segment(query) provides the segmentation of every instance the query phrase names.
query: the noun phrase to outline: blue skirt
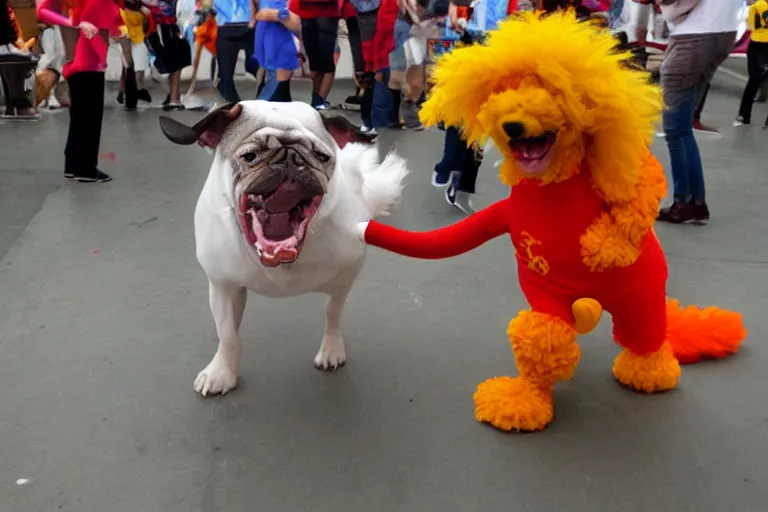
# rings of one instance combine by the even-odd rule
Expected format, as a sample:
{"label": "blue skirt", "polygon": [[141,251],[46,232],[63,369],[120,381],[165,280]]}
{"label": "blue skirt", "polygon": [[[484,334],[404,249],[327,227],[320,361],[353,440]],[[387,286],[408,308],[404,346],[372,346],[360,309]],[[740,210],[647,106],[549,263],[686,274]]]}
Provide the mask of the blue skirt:
{"label": "blue skirt", "polygon": [[260,21],[256,24],[255,37],[255,46],[254,57],[262,67],[269,71],[281,70],[294,70],[300,68],[300,63],[293,35],[285,26],[278,22]]}

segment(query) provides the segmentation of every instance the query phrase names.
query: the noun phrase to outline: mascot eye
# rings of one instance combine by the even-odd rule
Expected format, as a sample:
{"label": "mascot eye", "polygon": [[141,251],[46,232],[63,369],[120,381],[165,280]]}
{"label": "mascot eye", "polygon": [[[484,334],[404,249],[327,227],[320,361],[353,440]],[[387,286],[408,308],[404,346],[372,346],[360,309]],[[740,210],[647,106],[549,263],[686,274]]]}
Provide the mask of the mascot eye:
{"label": "mascot eye", "polygon": [[315,151],[314,153],[317,159],[322,163],[326,163],[330,161],[331,160],[331,156],[319,151]]}
{"label": "mascot eye", "polygon": [[257,154],[252,151],[248,151],[250,152],[243,153],[240,157],[244,162],[249,163],[253,163],[257,158]]}

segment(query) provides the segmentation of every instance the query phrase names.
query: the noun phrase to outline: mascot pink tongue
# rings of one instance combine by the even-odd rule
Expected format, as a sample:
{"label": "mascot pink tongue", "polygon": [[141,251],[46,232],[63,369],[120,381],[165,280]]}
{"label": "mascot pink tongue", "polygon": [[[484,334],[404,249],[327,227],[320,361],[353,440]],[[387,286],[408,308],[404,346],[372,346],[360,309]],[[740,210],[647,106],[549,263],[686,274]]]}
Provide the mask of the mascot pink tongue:
{"label": "mascot pink tongue", "polygon": [[647,73],[627,67],[630,54],[616,52],[613,37],[588,23],[578,23],[571,12],[542,17],[529,13],[505,20],[482,46],[459,48],[441,58],[436,67],[434,88],[420,115],[427,125],[461,126],[469,143],[482,144],[489,135],[504,156],[500,179],[512,188],[508,197],[454,225],[426,233],[412,233],[371,221],[363,226],[365,242],[410,257],[433,259],[451,257],[469,251],[497,236],[508,234],[515,248],[520,286],[530,306],[509,323],[508,333],[520,376],[493,378],[480,384],[475,394],[475,417],[502,430],[533,431],[544,429],[553,419],[553,389],[556,382],[570,379],[581,357],[576,335],[590,332],[598,323],[604,308],[612,314],[614,340],[623,348],[612,367],[615,378],[631,390],[652,393],[676,387],[681,364],[735,353],[746,334],[740,314],[715,308],[684,308],[666,297],[667,268],[665,255],[652,229],[666,185],[663,169],[648,148],[662,107],[660,90],[649,82]]}

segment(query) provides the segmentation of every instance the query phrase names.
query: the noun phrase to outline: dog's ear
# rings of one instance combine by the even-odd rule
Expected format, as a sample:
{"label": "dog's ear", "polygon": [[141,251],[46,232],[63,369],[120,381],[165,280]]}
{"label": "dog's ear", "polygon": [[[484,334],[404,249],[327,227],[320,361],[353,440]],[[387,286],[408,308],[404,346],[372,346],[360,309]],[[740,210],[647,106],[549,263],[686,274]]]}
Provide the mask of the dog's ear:
{"label": "dog's ear", "polygon": [[326,129],[331,135],[338,145],[342,150],[348,143],[361,143],[372,144],[378,136],[375,134],[363,132],[360,127],[356,126],[343,116],[337,115],[333,116],[321,116]]}
{"label": "dog's ear", "polygon": [[242,106],[237,103],[231,103],[210,112],[202,119],[190,127],[170,117],[160,116],[160,126],[165,136],[173,143],[183,145],[190,145],[196,142],[202,146],[214,149],[219,143],[226,128],[242,114]]}

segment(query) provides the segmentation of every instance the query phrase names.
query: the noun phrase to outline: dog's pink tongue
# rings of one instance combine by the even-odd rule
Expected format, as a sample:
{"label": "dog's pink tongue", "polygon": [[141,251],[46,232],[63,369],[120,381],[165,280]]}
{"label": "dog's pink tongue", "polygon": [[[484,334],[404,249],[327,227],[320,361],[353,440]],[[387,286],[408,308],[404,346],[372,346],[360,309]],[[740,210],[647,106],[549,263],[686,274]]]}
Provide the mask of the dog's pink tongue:
{"label": "dog's pink tongue", "polygon": [[290,213],[286,212],[283,213],[269,214],[261,210],[257,215],[261,224],[264,236],[269,240],[278,241],[284,240],[290,237],[294,234],[290,219]]}
{"label": "dog's pink tongue", "polygon": [[299,185],[291,181],[286,181],[271,195],[267,198],[264,204],[266,211],[273,214],[287,212],[297,205],[302,199],[302,189]]}

